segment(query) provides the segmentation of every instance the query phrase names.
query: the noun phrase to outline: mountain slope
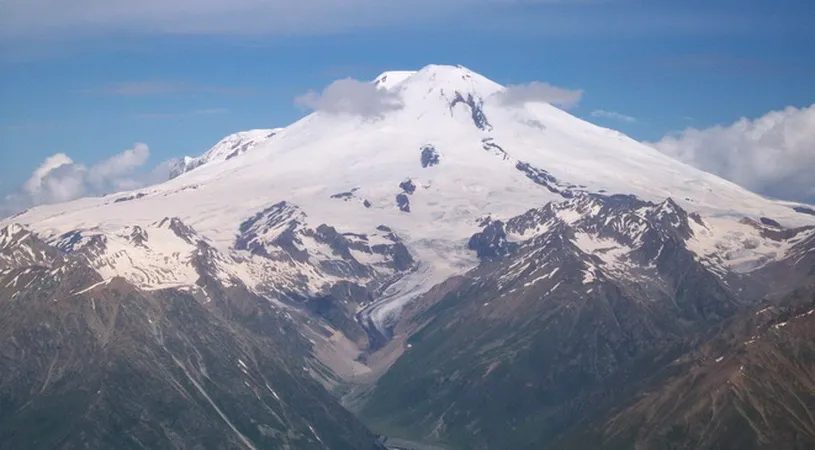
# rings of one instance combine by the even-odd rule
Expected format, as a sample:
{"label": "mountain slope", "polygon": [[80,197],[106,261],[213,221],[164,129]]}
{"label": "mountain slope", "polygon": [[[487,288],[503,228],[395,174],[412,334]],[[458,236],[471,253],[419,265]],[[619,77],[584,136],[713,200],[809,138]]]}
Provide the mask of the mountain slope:
{"label": "mountain slope", "polygon": [[[403,318],[396,341],[403,343],[402,355],[369,392],[349,401],[375,430],[464,449],[512,448],[527,449],[548,448],[570,431],[584,427],[586,419],[602,413],[598,406],[619,407],[629,401],[615,392],[624,389],[630,394],[670,388],[666,377],[643,388],[640,384],[658,369],[681,379],[694,373],[691,365],[669,366],[671,360],[699,335],[712,335],[718,324],[755,305],[737,281],[720,279],[718,269],[686,248],[694,238],[694,228],[708,226],[699,216],[687,213],[669,199],[656,205],[630,197],[589,195],[535,209],[505,222],[487,220],[469,244],[485,260],[444,296]],[[614,441],[616,434],[649,430],[659,425],[651,414],[663,414],[660,420],[672,422],[705,406],[701,395],[687,406],[689,413],[648,409],[646,417],[619,419],[632,427],[627,432],[611,421],[604,430],[610,437],[568,448],[605,448],[613,443],[624,449],[641,439]],[[762,390],[787,389],[782,374],[779,379],[767,378],[765,387],[749,387],[758,396]],[[645,448],[664,448],[656,433],[639,432]],[[762,270],[777,275],[789,271],[789,260],[766,265]],[[776,370],[774,360],[754,358],[755,372]],[[741,448],[743,442],[761,443],[755,435],[726,447],[719,441],[710,448]],[[780,446],[787,438],[761,429],[768,443]],[[801,362],[809,367],[808,346],[800,349]],[[655,394],[653,402],[666,409],[671,402]],[[715,439],[728,438],[728,428],[723,424]],[[809,383],[810,368],[806,368],[800,382]],[[808,403],[806,388],[794,391]],[[771,407],[763,397],[754,408]],[[801,269],[812,268],[802,259],[797,259]],[[687,386],[671,393],[676,396],[685,394]],[[799,283],[815,283],[813,274]],[[731,339],[727,328],[718,339]],[[813,248],[798,248],[807,255]]]}
{"label": "mountain slope", "polygon": [[553,437],[574,418],[573,403],[586,387],[602,382],[642,355],[674,343],[736,312],[739,298],[684,247],[693,219],[669,199],[657,204],[621,196],[579,195],[565,202],[531,210],[506,222],[484,221],[484,231],[473,236],[469,244],[484,260],[456,289],[411,319],[417,328],[407,339],[405,354],[384,374],[362,406],[362,417],[380,431],[435,440],[461,448],[531,448]]}
{"label": "mountain slope", "polygon": [[771,449],[775,448],[806,449],[815,445],[815,421],[811,413],[815,407],[815,314],[815,289],[811,286],[800,288],[780,301],[753,311],[746,311],[687,344],[690,350],[656,370],[638,375],[637,384],[628,382],[627,397],[594,420],[577,427],[553,449],[599,447],[611,449],[646,448],[745,449]]}
{"label": "mountain slope", "polygon": [[0,372],[0,449],[103,448],[242,448],[343,449],[377,448],[376,439],[309,376],[305,366],[309,347],[286,317],[263,300],[236,289],[220,292],[214,302],[188,291],[167,289],[145,293],[118,277],[105,282],[96,271],[76,258],[62,255],[20,228],[0,230],[0,236],[15,235],[15,241],[2,240],[0,254],[6,262],[12,255],[44,253],[45,258],[6,265],[0,270],[0,333],[2,365]]}

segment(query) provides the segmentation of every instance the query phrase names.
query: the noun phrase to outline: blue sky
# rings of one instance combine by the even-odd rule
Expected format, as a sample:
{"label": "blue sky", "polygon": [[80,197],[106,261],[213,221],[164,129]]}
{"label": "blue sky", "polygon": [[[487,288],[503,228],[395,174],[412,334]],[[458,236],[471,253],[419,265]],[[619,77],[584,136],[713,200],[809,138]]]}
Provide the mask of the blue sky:
{"label": "blue sky", "polygon": [[416,69],[429,63],[462,64],[505,85],[544,81],[563,88],[584,90],[582,100],[572,113],[650,142],[689,127],[705,129],[792,106],[803,109],[815,103],[815,33],[812,29],[815,2],[803,0],[682,1],[630,0],[521,1],[497,0],[420,0],[412,2],[359,0],[303,0],[294,5],[278,0],[145,0],[139,3],[120,0],[9,0],[0,9],[0,93],[0,197],[17,189],[48,156],[64,152],[75,162],[90,165],[139,143],[147,143],[151,155],[146,167],[177,156],[201,154],[226,134],[245,129],[284,126],[305,114],[293,101],[294,97],[343,77],[370,79],[389,69]]}

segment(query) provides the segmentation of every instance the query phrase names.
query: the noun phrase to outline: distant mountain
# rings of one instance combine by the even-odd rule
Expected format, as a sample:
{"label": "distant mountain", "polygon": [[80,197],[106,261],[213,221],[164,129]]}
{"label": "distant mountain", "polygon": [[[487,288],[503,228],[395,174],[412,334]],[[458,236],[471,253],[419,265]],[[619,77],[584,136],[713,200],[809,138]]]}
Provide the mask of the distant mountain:
{"label": "distant mountain", "polygon": [[[378,433],[466,448],[539,448],[585,438],[611,444],[605,426],[609,411],[636,407],[611,395],[615,390],[634,392],[671,366],[681,378],[688,367],[666,365],[673,349],[679,354],[765,302],[778,302],[814,282],[815,219],[809,206],[771,200],[674,160],[615,131],[594,126],[548,104],[536,102],[463,67],[433,65],[417,71],[385,72],[372,82],[388,105],[323,110],[282,129],[254,130],[229,136],[198,158],[179,160],[169,181],[135,191],[34,208],[0,223],[0,292],[15,353],[0,372],[8,414],[0,417],[0,443],[35,412],[24,404],[56,405],[84,419],[78,441],[122,446],[104,436],[105,430],[124,429],[142,443],[160,442],[167,447],[219,431],[216,448],[288,446],[302,449],[336,438],[328,448],[365,448],[372,436],[333,402],[331,391]],[[83,380],[116,380],[108,405],[130,405],[120,422],[109,422],[116,408],[84,403]],[[115,367],[141,374],[142,390],[126,391]],[[150,392],[166,392],[168,400],[191,411],[183,423]],[[270,406],[263,376],[290,410]],[[89,348],[63,362],[53,348]],[[763,431],[751,443],[788,442]],[[661,442],[656,434],[619,442]],[[626,424],[653,424],[632,412]],[[50,391],[49,373],[67,381]],[[140,411],[135,399],[144,399],[150,410]],[[251,368],[245,377],[236,358]]]}

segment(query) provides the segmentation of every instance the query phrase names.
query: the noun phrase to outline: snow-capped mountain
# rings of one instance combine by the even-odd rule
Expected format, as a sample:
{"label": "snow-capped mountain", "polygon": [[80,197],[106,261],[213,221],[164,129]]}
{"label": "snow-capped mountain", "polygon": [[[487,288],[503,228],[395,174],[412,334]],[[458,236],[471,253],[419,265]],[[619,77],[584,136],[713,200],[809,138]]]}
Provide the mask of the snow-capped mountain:
{"label": "snow-capped mountain", "polygon": [[[814,224],[815,218],[788,204],[767,199],[724,180],[681,163],[619,133],[590,124],[546,103],[507,101],[506,88],[463,67],[429,66],[415,72],[386,72],[373,83],[399,99],[402,107],[367,116],[318,111],[283,129],[250,131],[229,136],[199,158],[189,159],[170,181],[133,192],[35,208],[12,219],[66,250],[92,252],[94,265],[105,278],[119,275],[146,289],[194,284],[198,277],[190,262],[202,241],[220,256],[218,266],[224,280],[237,279],[266,297],[311,298],[331,292],[331,287],[346,281],[366,289],[369,301],[386,298],[376,309],[376,322],[382,324],[412,298],[449,277],[473,268],[479,261],[466,244],[481,227],[484,217],[503,221],[550,202],[565,202],[561,214],[579,217],[594,206],[569,207],[575,199],[595,195],[626,194],[661,205],[666,199],[701,218],[688,233],[688,247],[699,258],[724,273],[749,271],[784,256],[792,241],[767,239],[762,228],[746,225],[743,219],[789,229]],[[168,229],[169,217],[187,232],[181,233]],[[639,226],[635,217],[619,226]]]}
{"label": "snow-capped mountain", "polygon": [[[97,352],[118,364],[146,364],[152,378],[149,392],[190,382],[182,397],[197,395],[214,406],[202,380],[227,390],[221,400],[232,408],[215,418],[230,441],[309,448],[333,447],[323,440],[333,436],[338,448],[370,448],[370,435],[348,416],[349,434],[330,420],[312,428],[310,405],[325,412],[339,406],[303,379],[314,378],[330,389],[341,385],[345,405],[378,426],[466,448],[540,448],[540,443],[558,443],[581,410],[599,414],[615,408],[614,396],[642,388],[633,381],[656,373],[717,327],[766,301],[797,314],[812,302],[788,305],[797,288],[815,284],[815,216],[811,207],[768,199],[670,158],[615,131],[595,126],[548,104],[519,100],[506,88],[461,66],[428,66],[418,71],[385,72],[372,82],[387,103],[381,110],[366,105],[363,113],[318,111],[287,127],[232,134],[199,158],[185,158],[166,182],[134,191],[35,208],[0,222],[0,302],[20,318],[0,326],[16,339],[37,323],[81,315],[83,322],[62,321],[59,345],[71,345],[73,336],[90,336],[105,343],[119,314],[130,325],[115,342],[148,342],[149,356],[129,344],[112,353]],[[268,366],[255,370],[245,365],[247,347],[272,358]],[[268,381],[279,376],[291,380],[286,403]],[[43,352],[35,364],[47,368],[46,385],[51,381],[52,353]],[[281,419],[295,418],[297,434],[279,433]],[[32,392],[29,376],[11,378],[21,391]],[[773,408],[780,421],[789,421],[788,408]],[[116,402],[134,398],[129,391],[116,391]],[[277,425],[265,428],[254,423],[257,416]],[[246,401],[258,415],[233,407]],[[31,343],[28,348],[61,348]],[[795,376],[811,379],[807,368]]]}

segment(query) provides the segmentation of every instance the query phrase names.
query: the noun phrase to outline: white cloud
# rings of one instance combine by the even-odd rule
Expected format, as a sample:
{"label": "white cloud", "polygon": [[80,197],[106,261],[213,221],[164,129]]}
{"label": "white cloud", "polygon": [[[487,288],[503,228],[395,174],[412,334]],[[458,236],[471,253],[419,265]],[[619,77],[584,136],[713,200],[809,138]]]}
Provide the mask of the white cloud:
{"label": "white cloud", "polygon": [[778,198],[815,203],[815,105],[801,109],[789,107],[781,111],[774,111],[754,120],[743,118],[731,125],[701,129],[689,128],[675,135],[669,135],[653,145],[662,152],[704,170],[714,173],[759,193]]}
{"label": "white cloud", "polygon": [[63,202],[86,196],[102,195],[122,190],[133,189],[167,179],[168,170],[161,165],[152,171],[145,174],[140,172],[150,156],[149,148],[144,144],[137,144],[133,147],[91,166],[76,163],[68,156],[62,153],[55,154],[45,159],[18,191],[5,197],[4,202],[0,203],[0,213],[8,213],[37,205]]}
{"label": "white cloud", "polygon": [[498,100],[507,105],[516,105],[528,102],[539,102],[548,103],[568,109],[578,104],[581,99],[583,94],[583,90],[571,90],[557,87],[544,82],[532,82],[524,85],[511,85],[506,87],[506,89],[496,94]]}
{"label": "white cloud", "polygon": [[591,116],[617,120],[626,122],[633,123],[637,122],[637,118],[630,116],[617,112],[598,109],[591,112]]}
{"label": "white cloud", "polygon": [[351,79],[344,79],[333,82],[320,93],[312,91],[296,98],[295,103],[299,105],[316,111],[320,111],[332,114],[342,114],[359,115],[365,117],[377,117],[386,112],[400,109],[403,105],[399,96],[383,89],[378,89],[374,84]]}
{"label": "white cloud", "polygon": [[119,154],[113,156],[89,168],[87,172],[87,180],[92,186],[103,189],[106,185],[111,183],[115,184],[120,182],[123,178],[132,173],[135,169],[140,167],[145,164],[149,157],[149,148],[144,144],[136,144],[133,149],[126,150]]}
{"label": "white cloud", "polygon": [[73,164],[73,160],[62,152],[49,157],[33,172],[31,176],[26,182],[23,187],[25,192],[32,196],[38,195],[43,190],[43,180],[52,171],[64,165],[68,165]]}

